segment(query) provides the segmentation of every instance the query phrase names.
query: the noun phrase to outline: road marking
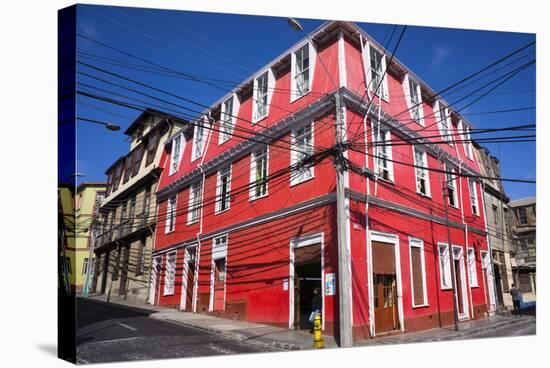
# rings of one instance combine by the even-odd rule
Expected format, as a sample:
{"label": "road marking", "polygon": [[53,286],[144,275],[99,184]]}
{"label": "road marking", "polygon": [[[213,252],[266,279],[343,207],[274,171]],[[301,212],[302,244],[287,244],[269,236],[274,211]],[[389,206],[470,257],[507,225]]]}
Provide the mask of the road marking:
{"label": "road marking", "polygon": [[127,324],[120,322],[116,322],[116,324],[117,324],[132,331],[137,331],[137,328],[135,328]]}

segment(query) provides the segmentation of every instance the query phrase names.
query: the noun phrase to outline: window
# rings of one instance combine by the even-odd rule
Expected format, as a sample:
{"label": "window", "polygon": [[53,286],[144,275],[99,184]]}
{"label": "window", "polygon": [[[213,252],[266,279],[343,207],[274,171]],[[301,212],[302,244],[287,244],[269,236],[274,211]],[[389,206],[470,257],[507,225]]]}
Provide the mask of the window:
{"label": "window", "polygon": [[136,204],[136,196],[134,195],[130,200],[129,204],[128,215],[128,223],[129,221],[128,230],[131,231],[132,229],[132,225],[134,221],[135,212]]}
{"label": "window", "polygon": [[369,45],[370,61],[370,75],[371,79],[370,84],[370,89],[376,94],[382,98],[387,99],[388,97],[387,77],[385,76],[386,63],[384,55],[377,50],[373,47]]}
{"label": "window", "polygon": [[420,124],[424,126],[423,114],[423,110],[420,85],[416,81],[412,80],[407,74],[404,84],[405,84],[404,88],[406,89],[405,94],[408,95],[408,106],[411,116],[411,118]]}
{"label": "window", "polygon": [[121,160],[117,166],[115,170],[113,185],[113,186],[112,190],[115,191],[119,188],[118,187],[121,177],[123,168],[123,163]]}
{"label": "window", "polygon": [[129,180],[132,169],[132,163],[133,153],[130,153],[125,159],[124,174],[123,179],[123,183],[125,183]]}
{"label": "window", "polygon": [[470,134],[470,127],[465,124],[460,119],[459,123],[460,135],[463,141],[463,145],[467,159],[473,160],[472,144],[470,140],[471,139]]}
{"label": "window", "polygon": [[198,221],[199,220],[201,193],[201,181],[195,183],[190,186],[189,202],[188,219],[187,223],[190,224]]}
{"label": "window", "polygon": [[439,265],[440,273],[441,289],[448,289],[452,288],[451,273],[450,257],[449,252],[449,248],[447,244],[438,244],[439,256]]}
{"label": "window", "polygon": [[139,168],[140,168],[143,156],[144,151],[144,147],[143,145],[139,145],[135,150],[133,156],[133,160],[132,177],[134,177],[139,172]]}
{"label": "window", "polygon": [[201,157],[203,152],[205,136],[205,129],[207,129],[208,122],[203,118],[196,122],[195,121],[194,130],[193,141],[192,160],[195,160]]}
{"label": "window", "polygon": [[311,74],[313,67],[310,57],[313,55],[309,55],[313,49],[309,43],[308,43],[292,54],[291,73],[292,77],[291,84],[291,102],[301,97],[310,92],[311,86]]}
{"label": "window", "polygon": [[266,72],[254,80],[254,88],[253,97],[254,101],[253,112],[253,122],[257,122],[267,116],[268,112],[269,83],[270,70]]}
{"label": "window", "polygon": [[452,135],[451,125],[450,110],[444,106],[441,102],[437,102],[438,107],[437,122],[440,130],[442,141],[447,141],[450,145],[452,141],[451,133]]}
{"label": "window", "polygon": [[168,233],[174,231],[175,227],[176,215],[176,209],[177,197],[178,196],[174,195],[170,197],[169,198],[167,204],[166,218],[165,233]]}
{"label": "window", "polygon": [[[448,171],[445,175],[446,184],[448,201],[449,205],[453,207],[458,208],[458,203],[456,183],[457,182],[456,177],[457,176],[451,174],[456,172],[457,171],[453,168],[446,165],[446,171]],[[448,172],[453,172],[451,173]]]}
{"label": "window", "polygon": [[83,265],[82,274],[85,275],[88,273],[89,265],[89,260],[88,258],[84,258],[83,263]]}
{"label": "window", "polygon": [[214,270],[214,283],[224,282],[226,278],[226,262],[228,241],[227,234],[214,239],[213,243],[212,256]]}
{"label": "window", "polygon": [[144,224],[148,223],[149,221],[148,217],[149,217],[150,202],[151,192],[151,186],[148,186],[145,191],[144,195],[143,210],[142,212],[143,220],[142,220]]}
{"label": "window", "polygon": [[310,123],[300,128],[292,130],[291,135],[292,148],[291,153],[291,185],[298,184],[312,178],[314,174],[314,168],[312,164],[304,163],[304,160],[308,158],[313,152],[313,124]]}
{"label": "window", "polygon": [[419,194],[426,196],[430,196],[429,174],[427,169],[428,165],[427,160],[427,153],[424,151],[416,147],[413,147],[414,155],[415,172],[416,180],[416,189]]}
{"label": "window", "polygon": [[[477,273],[476,266],[475,252],[473,248],[468,248],[467,250],[468,264],[468,274],[470,287],[478,287]],[[506,274],[504,274],[504,277],[506,277]]]}
{"label": "window", "polygon": [[528,221],[527,220],[526,208],[524,207],[519,207],[517,210],[518,218],[520,226],[521,225],[527,225]]}
{"label": "window", "polygon": [[167,254],[166,261],[166,270],[164,282],[164,290],[163,295],[173,295],[174,293],[175,278],[176,268],[176,252],[172,252]]}
{"label": "window", "polygon": [[136,276],[138,276],[144,274],[145,270],[145,265],[146,245],[146,238],[140,239],[138,254],[138,257],[136,267],[136,273],[135,271]]}
{"label": "window", "polygon": [[225,258],[221,258],[223,259],[219,259],[215,260],[215,281],[216,283],[220,282],[221,283],[225,282],[226,276],[226,262]]}
{"label": "window", "polygon": [[180,135],[176,136],[172,142],[171,159],[170,169],[169,174],[170,175],[174,174],[178,169],[183,150],[182,149],[182,144],[183,134],[178,134]]}
{"label": "window", "polygon": [[412,295],[412,301],[413,307],[427,305],[428,301],[427,295],[426,284],[425,264],[424,255],[424,245],[422,240],[418,239],[410,238],[410,261],[411,273]]}
{"label": "window", "polygon": [[374,161],[375,159],[376,172],[382,179],[392,181],[394,180],[393,175],[393,169],[391,143],[391,135],[390,130],[383,130],[378,124],[374,128],[373,134],[374,136],[373,141],[374,139],[375,154]]}
{"label": "window", "polygon": [[472,213],[475,215],[479,215],[478,200],[476,186],[475,182],[472,178],[468,180],[469,185],[470,199],[471,203]]}
{"label": "window", "polygon": [[216,190],[216,213],[218,213],[229,209],[230,201],[230,193],[231,171],[231,165],[218,171]]}
{"label": "window", "polygon": [[72,270],[70,257],[65,257],[65,266],[67,274],[72,274]]}
{"label": "window", "polygon": [[158,130],[155,130],[149,137],[147,143],[147,156],[145,166],[147,166],[153,162],[156,152],[160,137]]}
{"label": "window", "polygon": [[223,102],[221,111],[220,122],[220,126],[219,139],[218,144],[221,144],[228,140],[233,132],[235,119],[234,118],[234,94],[230,98]]}
{"label": "window", "polygon": [[250,198],[255,199],[263,197],[267,195],[268,173],[268,150],[267,146],[250,154],[251,155],[250,190]]}
{"label": "window", "polygon": [[106,195],[109,196],[111,192],[114,179],[114,173],[115,172],[111,171],[108,173],[107,186],[106,191]]}

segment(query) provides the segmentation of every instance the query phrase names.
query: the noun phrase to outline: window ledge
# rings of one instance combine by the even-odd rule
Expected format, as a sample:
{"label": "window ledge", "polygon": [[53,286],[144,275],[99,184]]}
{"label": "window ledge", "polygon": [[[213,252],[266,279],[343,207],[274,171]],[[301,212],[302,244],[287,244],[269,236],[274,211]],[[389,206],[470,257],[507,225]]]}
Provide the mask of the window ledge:
{"label": "window ledge", "polygon": [[422,193],[418,191],[417,190],[417,194],[424,198],[432,200],[432,199],[431,195]]}
{"label": "window ledge", "polygon": [[426,304],[414,305],[413,303],[412,307],[413,309],[418,308],[424,308],[429,307],[429,304],[425,303]]}
{"label": "window ledge", "polygon": [[290,187],[296,186],[300,184],[304,183],[311,180],[315,178],[315,176],[314,174],[309,178],[298,181],[294,181],[294,183],[291,179],[290,183]]}
{"label": "window ledge", "polygon": [[165,229],[165,234],[169,234],[174,232],[175,230],[174,228],[173,230],[167,231]]}
{"label": "window ledge", "polygon": [[299,100],[305,96],[307,96],[311,91],[311,87],[310,90],[302,95],[294,97],[295,95],[295,91],[291,91],[290,102],[291,104]]}
{"label": "window ledge", "polygon": [[171,293],[163,293],[163,296],[173,296],[174,294],[174,292],[169,292]]}
{"label": "window ledge", "polygon": [[187,221],[187,225],[191,225],[199,222],[198,218],[197,220],[189,221]]}
{"label": "window ledge", "polygon": [[266,192],[266,194],[259,196],[249,196],[249,200],[250,202],[258,200],[264,198],[268,196],[268,192]]}
{"label": "window ledge", "polygon": [[215,214],[216,215],[224,213],[228,211],[229,211],[230,207],[227,207],[227,208],[223,210],[215,211],[214,215]]}
{"label": "window ledge", "polygon": [[268,114],[265,115],[265,116],[257,118],[258,119],[252,119],[252,125],[255,125],[266,119],[268,116]]}

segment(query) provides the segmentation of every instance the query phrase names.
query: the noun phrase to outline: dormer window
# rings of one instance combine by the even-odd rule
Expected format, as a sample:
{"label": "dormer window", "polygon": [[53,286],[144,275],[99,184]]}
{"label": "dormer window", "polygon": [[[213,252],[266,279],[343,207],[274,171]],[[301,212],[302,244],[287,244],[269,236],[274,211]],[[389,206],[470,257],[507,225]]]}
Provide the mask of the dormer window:
{"label": "dormer window", "polygon": [[234,101],[235,99],[235,95],[233,95],[229,98],[223,102],[221,111],[220,122],[220,127],[219,140],[218,144],[221,144],[228,140],[232,135],[235,124],[235,105]]}
{"label": "dormer window", "polygon": [[273,72],[269,70],[262,74],[258,77],[254,79],[253,94],[253,124],[261,120],[267,116],[269,111],[269,103],[271,95],[270,88],[273,88],[274,83],[274,79]]}
{"label": "dormer window", "polygon": [[372,46],[372,45],[368,45],[366,49],[368,53],[369,66],[370,66],[368,78],[368,86],[373,93],[386,100],[389,98],[388,91],[387,77],[386,68],[386,61],[384,55]]}
{"label": "dormer window", "polygon": [[424,125],[424,117],[420,85],[407,74],[404,79],[403,86],[410,115],[412,119],[422,125]]}
{"label": "dormer window", "polygon": [[450,109],[446,107],[440,102],[436,102],[437,106],[437,121],[442,138],[442,140],[452,145],[452,129],[451,116]]}
{"label": "dormer window", "polygon": [[309,42],[302,47],[291,54],[291,102],[294,101],[310,92],[315,62],[315,51],[313,47]]}
{"label": "dormer window", "polygon": [[182,146],[183,135],[179,133],[179,135],[175,137],[172,143],[171,157],[170,164],[170,168],[169,175],[175,174],[174,173],[178,170],[183,151]]}
{"label": "dormer window", "polygon": [[193,143],[192,156],[192,160],[196,160],[202,156],[205,143],[206,134],[205,130],[209,124],[206,120],[206,118],[203,118],[195,122],[194,126]]}

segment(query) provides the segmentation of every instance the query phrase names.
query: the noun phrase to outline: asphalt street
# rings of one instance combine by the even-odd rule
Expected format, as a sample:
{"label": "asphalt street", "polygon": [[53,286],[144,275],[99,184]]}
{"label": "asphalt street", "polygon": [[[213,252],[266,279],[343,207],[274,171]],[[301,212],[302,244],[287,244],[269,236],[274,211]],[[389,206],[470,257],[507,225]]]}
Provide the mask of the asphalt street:
{"label": "asphalt street", "polygon": [[123,307],[107,303],[83,299],[78,299],[77,306],[77,362],[81,364],[136,360],[193,357],[249,353],[275,351],[266,347],[225,338],[208,332],[174,323],[152,319],[147,316],[152,312],[143,309]]}

